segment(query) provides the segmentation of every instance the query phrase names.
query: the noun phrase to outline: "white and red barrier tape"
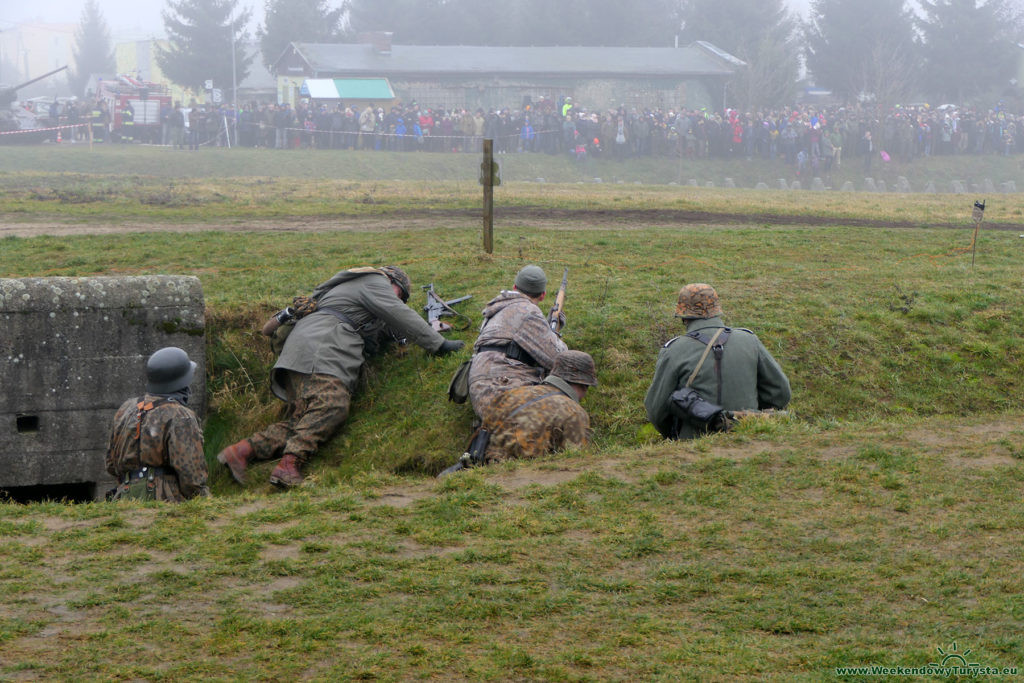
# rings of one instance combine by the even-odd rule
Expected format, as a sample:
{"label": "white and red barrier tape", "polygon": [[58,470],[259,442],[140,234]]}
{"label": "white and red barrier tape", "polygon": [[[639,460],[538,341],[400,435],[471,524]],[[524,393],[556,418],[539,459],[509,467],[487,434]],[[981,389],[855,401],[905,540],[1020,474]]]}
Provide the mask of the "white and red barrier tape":
{"label": "white and red barrier tape", "polygon": [[21,130],[0,132],[0,135],[9,135],[26,134],[57,130],[78,128],[91,125],[87,123],[81,124],[72,124],[68,125],[44,128],[36,128]]}

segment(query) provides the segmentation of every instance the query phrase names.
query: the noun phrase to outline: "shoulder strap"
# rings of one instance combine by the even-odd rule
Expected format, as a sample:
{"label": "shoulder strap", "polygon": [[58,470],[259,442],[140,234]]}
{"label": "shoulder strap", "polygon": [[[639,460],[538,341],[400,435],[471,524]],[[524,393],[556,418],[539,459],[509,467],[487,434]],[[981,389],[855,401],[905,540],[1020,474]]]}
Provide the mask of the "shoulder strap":
{"label": "shoulder strap", "polygon": [[146,414],[158,406],[168,402],[170,399],[162,398],[157,398],[151,401],[146,401],[144,396],[137,401],[136,425],[135,436],[137,443],[141,437],[141,426]]}
{"label": "shoulder strap", "polygon": [[697,340],[705,344],[706,347],[697,365],[689,377],[685,385],[686,389],[690,387],[706,359],[719,337],[728,329],[723,327],[718,329],[713,336],[709,339],[699,331],[688,333],[686,336]]}
{"label": "shoulder strap", "polygon": [[507,415],[506,414],[505,419],[510,419],[525,408],[539,401],[555,396],[564,395],[563,391],[558,390],[534,398],[522,404],[513,410]]}

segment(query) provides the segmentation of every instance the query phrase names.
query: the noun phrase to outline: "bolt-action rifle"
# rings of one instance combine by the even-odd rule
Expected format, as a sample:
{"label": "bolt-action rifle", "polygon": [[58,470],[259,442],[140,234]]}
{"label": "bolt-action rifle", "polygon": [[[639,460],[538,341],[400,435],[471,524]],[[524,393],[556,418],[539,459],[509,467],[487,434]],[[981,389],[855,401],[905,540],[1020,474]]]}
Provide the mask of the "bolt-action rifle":
{"label": "bolt-action rifle", "polygon": [[564,305],[566,295],[568,272],[568,266],[564,270],[561,285],[556,297],[555,302],[548,315],[548,323],[552,331],[558,334],[565,324]]}
{"label": "bolt-action rifle", "polygon": [[427,292],[427,303],[424,307],[428,321],[432,328],[439,332],[444,332],[454,328],[451,324],[441,321],[440,317],[454,316],[463,320],[463,326],[458,329],[466,329],[470,322],[470,318],[452,309],[453,305],[472,298],[472,294],[445,301],[437,295],[433,283],[421,287]]}
{"label": "bolt-action rifle", "polygon": [[758,410],[729,410],[723,411],[725,417],[728,421],[733,423],[752,418],[757,419],[763,419],[777,417],[783,417],[789,414],[787,410],[770,408]]}

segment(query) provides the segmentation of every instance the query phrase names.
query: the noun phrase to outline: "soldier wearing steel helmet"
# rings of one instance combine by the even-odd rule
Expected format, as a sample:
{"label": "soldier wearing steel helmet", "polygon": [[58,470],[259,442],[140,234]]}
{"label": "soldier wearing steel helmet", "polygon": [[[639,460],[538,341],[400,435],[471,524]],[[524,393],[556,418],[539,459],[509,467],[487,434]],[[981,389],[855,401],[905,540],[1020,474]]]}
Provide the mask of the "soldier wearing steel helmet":
{"label": "soldier wearing steel helmet", "polygon": [[565,351],[556,356],[551,373],[539,384],[517,387],[501,393],[495,399],[475,436],[468,452],[464,454],[456,464],[442,472],[441,477],[468,467],[514,459],[532,459],[571,446],[585,446],[591,439],[589,416],[579,403],[590,387],[597,385],[596,369],[592,356],[580,351]]}
{"label": "soldier wearing steel helmet", "polygon": [[408,339],[434,355],[443,355],[461,349],[465,342],[446,340],[406,304],[412,287],[408,275],[395,265],[378,268],[354,268],[341,271],[315,288],[310,299],[316,302],[315,310],[296,322],[272,371],[271,386],[273,393],[288,404],[288,418],[224,449],[217,457],[239,483],[245,483],[246,468],[254,460],[281,459],[270,475],[270,483],[282,487],[295,486],[303,482],[302,469],[317,451],[345,422],[364,360],[392,340]]}
{"label": "soldier wearing steel helmet", "polygon": [[[722,311],[716,291],[709,284],[695,283],[684,286],[679,292],[676,316],[685,322],[686,333],[667,342],[660,351],[653,380],[644,401],[649,421],[666,437],[684,439],[699,436],[698,431],[686,421],[677,419],[671,405],[671,394],[685,385],[698,367],[691,385],[705,400],[717,404],[727,411],[782,409],[788,405],[791,395],[789,380],[779,365],[753,332],[747,329],[726,327],[722,320]],[[720,346],[720,357],[716,363],[715,354],[707,353],[710,347]]]}
{"label": "soldier wearing steel helmet", "polygon": [[551,372],[539,385],[521,387],[501,394],[494,403],[490,416],[482,423],[490,435],[484,461],[490,463],[513,459],[530,459],[571,446],[583,446],[591,440],[589,416],[580,404],[590,386],[597,386],[596,368],[591,355],[578,351],[565,351],[556,356]]}
{"label": "soldier wearing steel helmet", "polygon": [[115,415],[105,459],[106,470],[120,482],[113,499],[123,498],[177,502],[198,496],[209,496],[208,475],[203,446],[203,436],[196,414],[187,407],[196,366],[184,350],[176,347],[165,347],[152,354],[146,362],[146,390],[144,395],[129,399],[122,404]]}
{"label": "soldier wearing steel helmet", "polygon": [[483,420],[487,415],[491,404],[503,392],[520,387],[538,384],[552,368],[556,356],[567,349],[566,345],[551,328],[539,305],[546,297],[547,279],[543,270],[535,265],[527,265],[518,272],[512,290],[503,290],[486,305],[469,372],[469,396],[475,413]]}

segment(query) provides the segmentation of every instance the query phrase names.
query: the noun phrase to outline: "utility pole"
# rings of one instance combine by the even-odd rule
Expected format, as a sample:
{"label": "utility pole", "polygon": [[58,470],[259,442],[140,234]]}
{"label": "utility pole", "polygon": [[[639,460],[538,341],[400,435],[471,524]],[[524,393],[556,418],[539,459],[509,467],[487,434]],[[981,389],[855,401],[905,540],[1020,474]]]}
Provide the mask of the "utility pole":
{"label": "utility pole", "polygon": [[[0,83],[3,83],[2,78],[2,71],[4,55],[3,46],[4,41],[0,37]],[[10,28],[6,29],[0,29],[0,34],[4,33],[11,30]]]}
{"label": "utility pole", "polygon": [[233,19],[228,25],[231,38],[232,77],[232,107],[234,119],[233,136],[234,138],[233,143],[236,148],[238,145],[238,122],[239,120],[237,102],[237,83],[235,45],[235,37],[233,25]]}

